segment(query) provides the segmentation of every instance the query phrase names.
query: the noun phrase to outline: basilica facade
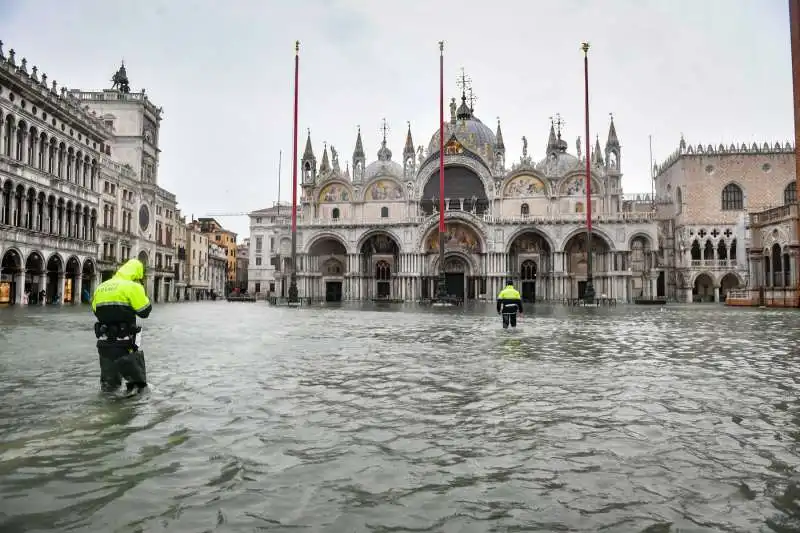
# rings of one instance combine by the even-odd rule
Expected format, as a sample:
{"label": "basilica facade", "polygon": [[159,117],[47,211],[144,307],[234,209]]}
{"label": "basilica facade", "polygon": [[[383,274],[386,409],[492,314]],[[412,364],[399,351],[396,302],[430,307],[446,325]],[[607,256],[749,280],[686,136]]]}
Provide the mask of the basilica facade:
{"label": "basilica facade", "polygon": [[[439,130],[432,135],[427,147],[414,145],[410,124],[399,163],[383,137],[375,160],[368,161],[359,130],[351,160],[342,168],[336,148],[324,146],[319,164],[309,134],[300,163],[302,194],[298,207],[297,254],[297,279],[300,296],[315,301],[363,300],[420,301],[434,297],[439,270],[439,161],[444,158],[445,251],[444,257],[448,294],[465,299],[493,299],[507,279],[514,279],[526,300],[556,300],[581,297],[587,277],[586,202],[586,159],[580,137],[572,154],[562,136],[560,120],[551,124],[543,159],[535,161],[528,155],[528,140],[522,136],[522,157],[509,165],[499,120],[495,131],[483,123],[462,93],[460,106],[451,100],[450,119],[444,127],[444,153],[440,153]],[[649,201],[645,210],[623,197],[621,147],[612,117],[604,148],[597,139],[590,157],[593,231],[592,252],[595,293],[622,301],[665,293],[665,276],[658,253],[658,227]],[[279,206],[251,212],[249,291],[286,297],[291,266],[291,238],[289,222],[291,207]]]}

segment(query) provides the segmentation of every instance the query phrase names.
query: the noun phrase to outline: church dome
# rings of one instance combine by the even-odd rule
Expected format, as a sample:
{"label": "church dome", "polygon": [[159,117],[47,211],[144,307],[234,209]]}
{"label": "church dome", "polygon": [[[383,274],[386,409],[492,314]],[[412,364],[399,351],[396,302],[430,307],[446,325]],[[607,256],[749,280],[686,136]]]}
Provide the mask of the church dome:
{"label": "church dome", "polygon": [[560,176],[565,174],[580,167],[580,160],[573,155],[566,152],[567,146],[566,142],[559,138],[555,149],[550,150],[547,156],[536,164],[535,168],[547,176]]}
{"label": "church dome", "polygon": [[401,178],[403,177],[403,167],[398,163],[391,160],[392,156],[391,150],[387,147],[384,139],[378,152],[378,160],[371,163],[365,168],[365,179],[370,179],[377,176],[391,176]]}
{"label": "church dome", "polygon": [[[466,98],[462,96],[462,103],[456,113],[454,99],[451,105],[451,121],[445,123],[445,143],[454,135],[459,142],[469,150],[484,157],[491,158],[493,153],[496,140],[495,133],[475,116],[465,102]],[[439,133],[438,128],[431,138],[428,148],[428,154],[438,153],[439,149]]]}

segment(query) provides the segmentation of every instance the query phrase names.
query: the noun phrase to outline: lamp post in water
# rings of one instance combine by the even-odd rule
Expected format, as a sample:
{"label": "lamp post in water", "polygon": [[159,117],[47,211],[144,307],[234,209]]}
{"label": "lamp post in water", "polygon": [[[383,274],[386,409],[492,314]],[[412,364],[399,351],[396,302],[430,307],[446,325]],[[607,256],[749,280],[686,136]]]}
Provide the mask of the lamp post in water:
{"label": "lamp post in water", "polygon": [[584,42],[581,46],[584,56],[585,99],[585,133],[587,141],[586,160],[586,230],[587,270],[587,278],[583,297],[585,303],[593,303],[595,299],[595,291],[593,285],[592,228],[591,175],[590,158],[591,148],[589,128],[589,96],[588,73],[588,51],[590,46],[588,42]]}
{"label": "lamp post in water", "polygon": [[294,99],[293,149],[293,170],[292,203],[291,234],[291,261],[292,265],[290,277],[290,282],[288,294],[288,303],[295,304],[299,302],[297,283],[297,184],[298,146],[298,93],[299,71],[299,49],[300,43],[298,39],[295,44],[296,55],[295,60]]}

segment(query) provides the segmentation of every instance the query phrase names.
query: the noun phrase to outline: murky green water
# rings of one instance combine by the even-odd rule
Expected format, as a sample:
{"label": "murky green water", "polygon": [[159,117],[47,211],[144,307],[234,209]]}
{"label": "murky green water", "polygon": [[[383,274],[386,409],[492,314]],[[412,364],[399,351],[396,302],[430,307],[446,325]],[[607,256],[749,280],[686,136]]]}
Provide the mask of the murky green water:
{"label": "murky green water", "polygon": [[417,309],[275,309],[262,304],[208,303],[159,305],[146,325],[146,352],[152,391],[144,397],[118,402],[100,396],[91,316],[86,309],[0,309],[0,531],[175,532],[232,531],[407,531],[478,532],[494,531],[717,532],[796,531],[798,502],[787,489],[800,461],[799,313],[695,307],[591,309],[541,308],[525,317],[516,333],[503,332],[491,308],[451,311]]}

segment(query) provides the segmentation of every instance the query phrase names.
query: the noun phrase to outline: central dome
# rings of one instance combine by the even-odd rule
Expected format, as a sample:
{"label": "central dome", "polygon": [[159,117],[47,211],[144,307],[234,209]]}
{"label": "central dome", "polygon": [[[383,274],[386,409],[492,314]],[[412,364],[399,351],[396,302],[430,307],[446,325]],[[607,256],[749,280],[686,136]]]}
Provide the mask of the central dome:
{"label": "central dome", "polygon": [[[462,103],[456,112],[454,98],[451,104],[451,121],[444,124],[445,136],[445,143],[454,135],[459,142],[469,150],[486,158],[491,159],[496,141],[495,133],[472,113],[472,109],[466,105],[466,98],[462,95]],[[433,135],[428,146],[428,154],[438,153],[439,149],[440,138],[438,129]]]}

